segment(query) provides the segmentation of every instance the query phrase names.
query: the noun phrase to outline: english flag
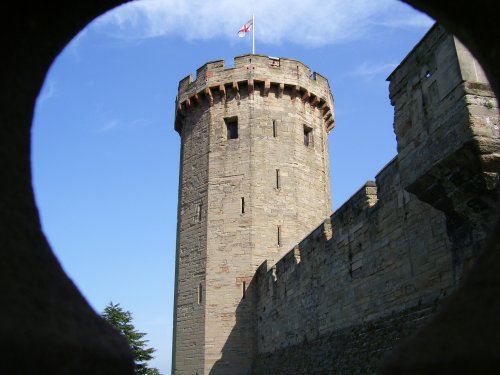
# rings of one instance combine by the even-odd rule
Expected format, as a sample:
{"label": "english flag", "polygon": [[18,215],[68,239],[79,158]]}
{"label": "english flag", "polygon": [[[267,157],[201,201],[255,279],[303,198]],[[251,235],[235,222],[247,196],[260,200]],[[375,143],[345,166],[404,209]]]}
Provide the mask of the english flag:
{"label": "english flag", "polygon": [[251,30],[253,26],[253,21],[251,18],[250,20],[246,22],[238,32],[238,36],[240,37],[244,37],[250,30],[251,32]]}

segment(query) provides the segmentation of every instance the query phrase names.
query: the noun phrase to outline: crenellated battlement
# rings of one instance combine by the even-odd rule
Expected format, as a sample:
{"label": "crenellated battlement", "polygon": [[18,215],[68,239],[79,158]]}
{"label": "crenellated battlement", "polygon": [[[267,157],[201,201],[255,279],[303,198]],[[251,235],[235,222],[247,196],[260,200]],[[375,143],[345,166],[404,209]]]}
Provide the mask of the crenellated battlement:
{"label": "crenellated battlement", "polygon": [[182,136],[179,200],[173,373],[221,374],[248,373],[375,373],[381,357],[422,326],[462,283],[494,221],[493,208],[498,196],[498,104],[478,64],[466,49],[440,26],[436,24],[389,77],[390,99],[395,108],[394,125],[399,153],[371,180],[363,185],[340,207],[331,213],[327,132],[334,126],[333,100],[327,80],[298,61],[253,54],[235,57],[234,67],[226,67],[223,60],[209,62],[197,69],[195,79],[190,75],[180,81],[176,105],[175,128]]}
{"label": "crenellated battlement", "polygon": [[322,111],[322,116],[325,122],[325,128],[328,133],[334,126],[334,118],[333,99],[327,79],[319,74],[310,70],[308,66],[296,60],[249,54],[235,57],[233,67],[225,67],[225,60],[218,60],[207,63],[197,69],[194,81],[192,75],[187,76],[179,82],[178,95],[176,99],[176,111],[175,130],[180,132],[182,128],[182,121],[186,112],[202,103],[212,106],[216,103],[234,99],[241,100],[242,93],[252,100],[255,93],[265,97],[272,93],[278,97],[288,95],[293,99],[298,99]]}
{"label": "crenellated battlement", "polygon": [[[419,319],[427,318],[431,311],[426,307],[445,297],[453,288],[448,239],[443,215],[404,191],[399,180],[399,167],[396,157],[376,177],[376,181],[368,181],[334,213],[308,234],[276,263],[263,262],[256,275],[256,284],[258,296],[257,310],[258,354],[259,371],[276,365],[268,359],[281,350],[299,348],[300,352],[307,352],[309,347],[320,342],[329,342],[318,349],[326,351],[335,341],[350,342],[349,331],[353,325],[373,322],[390,312],[392,318],[411,329],[419,324]],[[372,339],[378,343],[375,350],[391,341],[392,326],[381,323]],[[407,310],[421,309],[415,318],[407,317]],[[342,361],[322,366],[343,366]],[[357,359],[347,356],[348,360],[356,363]]]}
{"label": "crenellated battlement", "polygon": [[233,67],[226,67],[223,60],[208,62],[196,70],[196,78],[189,76],[180,81],[176,105],[175,128],[181,136],[181,153],[177,255],[175,367],[179,373],[250,374],[256,352],[255,289],[254,275],[257,269],[266,259],[277,259],[306,235],[305,240],[278,264],[273,276],[283,279],[299,267],[302,254],[309,259],[307,236],[311,224],[331,213],[331,203],[327,132],[334,126],[333,101],[327,80],[296,60],[274,58],[260,55],[243,55],[235,58]]}
{"label": "crenellated battlement", "polygon": [[[267,287],[271,285],[270,283],[283,283],[289,280],[289,276],[298,270],[302,265],[302,260],[306,262],[306,267],[310,267],[311,257],[315,257],[315,248],[319,249],[324,247],[324,242],[332,239],[332,233],[331,218],[327,218],[318,226],[314,229],[280,259],[275,264],[271,265],[266,261],[260,266],[257,273],[261,280],[268,280],[263,282]],[[314,244],[321,244],[319,247]]]}

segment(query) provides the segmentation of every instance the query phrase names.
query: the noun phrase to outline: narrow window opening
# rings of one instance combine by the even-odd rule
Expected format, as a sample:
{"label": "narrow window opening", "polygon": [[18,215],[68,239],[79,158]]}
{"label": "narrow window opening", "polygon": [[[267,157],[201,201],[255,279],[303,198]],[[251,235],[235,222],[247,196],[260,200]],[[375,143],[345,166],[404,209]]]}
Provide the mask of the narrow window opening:
{"label": "narrow window opening", "polygon": [[278,169],[276,169],[276,189],[280,189],[281,187],[280,174],[280,170]]}
{"label": "narrow window opening", "polygon": [[224,119],[225,123],[226,123],[227,139],[237,139],[238,137],[238,121],[237,117],[231,117],[233,118],[228,118]]}
{"label": "narrow window opening", "polygon": [[273,137],[277,137],[277,121],[275,120],[273,120],[272,123]]}
{"label": "narrow window opening", "polygon": [[198,289],[198,304],[201,304],[203,299],[203,288],[201,283],[200,282]]}
{"label": "narrow window opening", "polygon": [[280,59],[275,57],[269,57],[269,65],[272,67],[280,67]]}
{"label": "narrow window opening", "polygon": [[202,203],[199,203],[197,207],[197,221],[200,222],[201,222],[202,218]]}
{"label": "narrow window opening", "polygon": [[247,282],[243,281],[242,288],[242,299],[245,299],[246,291],[246,283]]}
{"label": "narrow window opening", "polygon": [[280,246],[281,246],[282,239],[281,238],[281,227],[279,226],[277,226],[277,245]]}
{"label": "narrow window opening", "polygon": [[244,214],[245,212],[245,201],[244,197],[241,197],[241,213]]}
{"label": "narrow window opening", "polygon": [[307,148],[311,143],[312,137],[312,128],[305,126],[304,127],[304,144]]}

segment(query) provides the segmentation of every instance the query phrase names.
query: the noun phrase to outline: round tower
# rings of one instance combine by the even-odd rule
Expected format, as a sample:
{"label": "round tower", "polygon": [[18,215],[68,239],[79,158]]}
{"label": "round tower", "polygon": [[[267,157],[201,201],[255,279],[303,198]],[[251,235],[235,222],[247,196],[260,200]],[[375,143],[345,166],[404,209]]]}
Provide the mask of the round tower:
{"label": "round tower", "polygon": [[272,263],[289,250],[331,213],[331,201],[327,134],[334,126],[333,101],[327,79],[295,60],[256,55],[245,55],[234,58],[234,67],[226,68],[222,60],[207,63],[197,70],[196,80],[189,76],[180,81],[176,105],[175,130],[181,135],[181,153],[179,191],[172,374],[249,374],[256,349],[255,324],[255,293],[253,289],[253,277],[257,268],[266,260]]}

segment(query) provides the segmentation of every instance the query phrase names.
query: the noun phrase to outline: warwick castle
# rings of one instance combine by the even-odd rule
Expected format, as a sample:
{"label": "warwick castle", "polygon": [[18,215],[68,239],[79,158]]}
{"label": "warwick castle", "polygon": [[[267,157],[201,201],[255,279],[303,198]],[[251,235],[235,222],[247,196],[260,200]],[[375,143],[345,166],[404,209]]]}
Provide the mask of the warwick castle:
{"label": "warwick castle", "polygon": [[236,56],[233,68],[225,68],[224,61],[209,62],[198,69],[195,81],[189,76],[180,81],[176,105],[175,129],[181,136],[181,161],[179,188],[173,357],[172,374],[374,374],[395,347],[429,321],[463,282],[494,226],[499,188],[499,166],[500,154],[498,104],[479,64],[454,36],[436,23],[388,78],[398,155],[331,215],[330,179],[327,140],[335,125],[334,102],[327,79],[295,60],[255,55]]}
{"label": "warwick castle", "polygon": [[[183,147],[179,216],[174,374],[313,374],[446,375],[499,374],[500,364],[500,232],[498,104],[492,93],[500,98],[500,31],[492,0],[454,1],[402,0],[433,18],[456,37],[435,25],[390,76],[390,96],[395,109],[394,126],[399,152],[395,159],[330,217],[328,204],[310,223],[302,217],[319,208],[324,170],[312,171],[326,155],[320,142],[334,118],[326,81],[319,75],[308,76],[302,63],[256,55],[237,57],[234,69],[224,69],[222,62],[203,65],[195,82],[182,81],[178,98],[176,122]],[[0,343],[3,355],[1,374],[102,375],[135,375],[134,360],[127,342],[94,311],[60,265],[43,232],[33,190],[31,174],[31,129],[37,97],[51,65],[66,44],[92,20],[124,2],[120,0],[75,0],[50,7],[40,2],[9,2],[1,36],[5,57],[0,60],[3,94],[0,103],[0,249],[0,283],[2,302],[0,313]],[[263,205],[272,198],[282,205]],[[312,176],[303,184],[293,179]],[[257,166],[254,158],[267,159]]]}

